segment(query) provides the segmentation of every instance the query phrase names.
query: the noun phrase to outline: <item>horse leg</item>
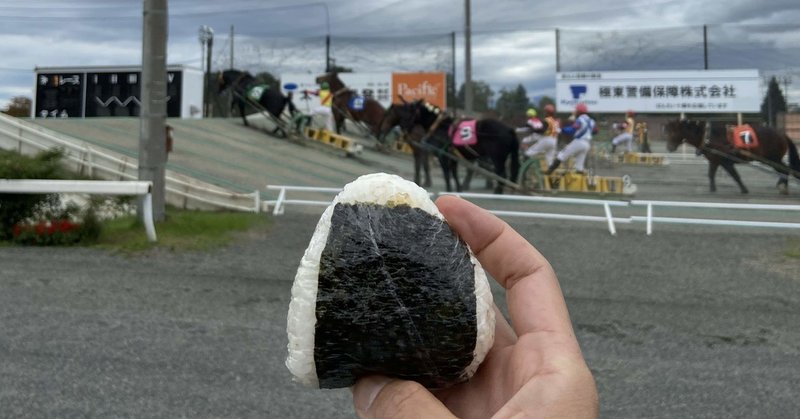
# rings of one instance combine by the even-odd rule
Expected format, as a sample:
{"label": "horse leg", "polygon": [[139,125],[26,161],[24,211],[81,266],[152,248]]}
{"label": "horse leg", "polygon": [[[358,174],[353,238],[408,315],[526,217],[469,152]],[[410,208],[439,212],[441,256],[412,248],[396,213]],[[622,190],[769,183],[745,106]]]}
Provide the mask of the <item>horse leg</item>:
{"label": "horse leg", "polygon": [[414,181],[417,185],[421,186],[420,172],[422,163],[422,158],[421,151],[416,147],[412,147],[414,163]]}
{"label": "horse leg", "polygon": [[[506,168],[505,164],[507,155],[504,154],[499,156],[493,156],[492,160],[493,160],[495,174],[501,178],[506,179]],[[496,182],[494,190],[494,194],[503,194],[504,185],[500,182]]]}
{"label": "horse leg", "polygon": [[[450,168],[448,158],[443,156],[439,156],[438,160],[442,169],[445,183],[446,191],[451,192],[452,190],[450,180]],[[457,191],[460,192],[460,185],[456,176],[455,182],[456,180]]]}
{"label": "horse leg", "polygon": [[[457,192],[461,192],[463,191],[463,187],[459,180],[457,172],[458,172],[457,167],[457,162],[455,161],[449,161],[448,164],[451,170],[451,173],[455,183],[456,189]],[[450,160],[448,158],[443,156],[443,158]]]}
{"label": "horse leg", "polygon": [[780,174],[779,179],[776,185],[778,189],[780,194],[784,195],[788,195],[788,175],[784,174]]}
{"label": "horse leg", "polygon": [[737,170],[735,168],[733,163],[725,162],[721,164],[724,170],[734,179],[739,186],[742,194],[748,194],[748,189],[744,185],[739,175]]}
{"label": "horse leg", "polygon": [[240,114],[241,117],[243,121],[244,126],[249,126],[248,123],[245,113],[245,105],[243,100],[239,100],[238,103],[238,107]]}
{"label": "horse leg", "polygon": [[710,185],[710,192],[716,192],[715,177],[716,172],[719,165],[719,162],[713,161],[709,161],[709,165],[708,174]]}
{"label": "horse leg", "polygon": [[430,164],[429,155],[427,151],[423,150],[421,152],[422,165],[424,172],[425,176],[425,180],[424,187],[431,187],[432,183],[430,172]]}
{"label": "horse leg", "polygon": [[470,188],[471,180],[474,173],[473,169],[469,167],[466,168],[466,173],[465,178],[462,184],[463,189],[465,190],[469,190]]}

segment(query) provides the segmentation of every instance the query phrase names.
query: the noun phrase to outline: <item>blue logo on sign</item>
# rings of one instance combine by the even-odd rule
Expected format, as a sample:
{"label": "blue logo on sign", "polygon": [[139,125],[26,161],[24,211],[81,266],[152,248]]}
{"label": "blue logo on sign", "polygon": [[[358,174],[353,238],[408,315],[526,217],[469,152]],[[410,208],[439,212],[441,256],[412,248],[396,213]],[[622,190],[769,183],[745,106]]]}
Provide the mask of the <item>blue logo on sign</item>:
{"label": "blue logo on sign", "polygon": [[296,90],[298,87],[299,86],[295,83],[287,83],[283,86],[285,90],[290,91]]}
{"label": "blue logo on sign", "polygon": [[582,95],[586,94],[587,90],[587,86],[585,85],[570,85],[570,89],[572,94],[573,99],[580,99]]}

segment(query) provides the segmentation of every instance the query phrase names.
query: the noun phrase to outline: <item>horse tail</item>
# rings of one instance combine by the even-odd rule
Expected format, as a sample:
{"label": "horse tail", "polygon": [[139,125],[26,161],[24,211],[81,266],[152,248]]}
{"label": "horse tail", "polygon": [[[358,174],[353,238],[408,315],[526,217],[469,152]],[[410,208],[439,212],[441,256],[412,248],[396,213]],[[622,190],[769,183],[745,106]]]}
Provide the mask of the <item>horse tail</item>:
{"label": "horse tail", "polygon": [[796,146],[792,140],[787,136],[786,137],[789,155],[789,160],[790,166],[794,173],[793,174],[796,178],[800,179],[800,156],[798,156],[798,151]]}
{"label": "horse tail", "polygon": [[519,170],[520,166],[519,153],[519,142],[518,138],[514,129],[509,129],[509,135],[512,140],[511,145],[511,157],[510,176],[509,180],[513,182],[517,182],[518,178]]}

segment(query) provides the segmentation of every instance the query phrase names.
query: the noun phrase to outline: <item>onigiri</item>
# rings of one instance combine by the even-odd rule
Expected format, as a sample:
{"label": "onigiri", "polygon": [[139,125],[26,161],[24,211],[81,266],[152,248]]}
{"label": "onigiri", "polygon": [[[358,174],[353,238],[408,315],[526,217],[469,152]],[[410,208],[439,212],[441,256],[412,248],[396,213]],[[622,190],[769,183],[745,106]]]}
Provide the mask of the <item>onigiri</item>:
{"label": "onigiri", "polygon": [[286,364],[296,381],[311,387],[336,388],[351,386],[361,376],[379,374],[416,381],[431,389],[442,388],[467,380],[473,375],[493,344],[495,321],[492,297],[485,272],[469,248],[449,226],[425,190],[395,175],[377,173],[362,176],[345,186],[321,216],[295,276],[287,321],[288,353]]}

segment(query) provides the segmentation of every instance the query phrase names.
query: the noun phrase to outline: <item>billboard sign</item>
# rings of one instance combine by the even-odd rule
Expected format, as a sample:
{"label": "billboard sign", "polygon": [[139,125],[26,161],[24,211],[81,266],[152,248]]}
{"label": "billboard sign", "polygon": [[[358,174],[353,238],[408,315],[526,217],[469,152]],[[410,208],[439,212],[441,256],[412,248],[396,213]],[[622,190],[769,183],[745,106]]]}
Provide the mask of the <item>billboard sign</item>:
{"label": "billboard sign", "polygon": [[755,113],[760,111],[761,98],[760,89],[760,79],[758,70],[692,70],[688,71],[574,72],[562,72],[556,74],[556,103],[559,112],[571,112],[577,103],[585,103],[591,112],[611,112],[620,113],[631,110],[642,113]]}
{"label": "billboard sign", "polygon": [[393,73],[392,78],[393,94],[392,98],[394,103],[401,103],[400,96],[408,101],[416,99],[424,99],[433,104],[443,109],[446,108],[447,87],[445,73],[441,72],[418,72],[416,73]]}

